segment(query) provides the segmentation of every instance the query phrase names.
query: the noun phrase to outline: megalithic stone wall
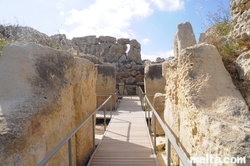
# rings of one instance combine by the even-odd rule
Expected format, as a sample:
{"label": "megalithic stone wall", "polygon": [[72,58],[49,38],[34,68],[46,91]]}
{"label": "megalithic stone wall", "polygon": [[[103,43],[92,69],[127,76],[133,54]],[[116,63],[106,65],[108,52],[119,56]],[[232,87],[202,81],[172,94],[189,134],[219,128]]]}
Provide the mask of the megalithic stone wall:
{"label": "megalithic stone wall", "polygon": [[[59,51],[43,46],[32,43],[15,43],[5,46],[0,57],[0,154],[0,165],[37,165],[53,148],[96,108],[96,72],[94,64],[85,59],[75,58],[67,52]],[[72,139],[73,159],[73,165],[85,165],[89,158],[93,150],[93,146],[91,124],[91,118],[76,134]],[[67,142],[49,162],[48,165],[68,165]]]}
{"label": "megalithic stone wall", "polygon": [[241,46],[244,46],[250,49],[250,26],[249,22],[250,18],[250,1],[248,0],[231,0],[230,6],[231,10],[232,21],[233,25],[233,35],[234,37],[238,42]]}
{"label": "megalithic stone wall", "polygon": [[158,93],[165,93],[165,90],[164,90],[166,83],[165,79],[162,75],[162,63],[157,64],[153,64],[147,63],[145,67],[144,73],[145,71],[144,84],[145,92],[147,96],[151,103],[152,105],[153,103],[153,99],[155,94]]}
{"label": "megalithic stone wall", "polygon": [[[223,158],[228,157],[246,157],[247,165],[250,165],[250,139],[248,139],[250,132],[250,116],[248,108],[241,94],[235,87],[229,74],[226,70],[223,64],[222,59],[217,50],[214,46],[206,44],[200,44],[182,50],[177,58],[164,62],[163,67],[163,73],[166,80],[166,100],[164,113],[166,124],[170,127],[177,142],[187,157],[203,157],[207,154]],[[181,163],[173,152],[172,159],[176,165]],[[236,164],[231,164],[231,166],[236,166]]]}
{"label": "megalithic stone wall", "polygon": [[[116,93],[116,74],[114,66],[108,65],[96,65],[97,71],[97,80],[96,84],[97,102],[97,107],[98,107],[107,99],[109,95],[112,95],[112,109],[115,109],[117,96],[115,93]],[[109,110],[111,103],[111,101],[110,100],[107,104],[107,105],[106,109]],[[103,110],[104,108],[100,109]]]}

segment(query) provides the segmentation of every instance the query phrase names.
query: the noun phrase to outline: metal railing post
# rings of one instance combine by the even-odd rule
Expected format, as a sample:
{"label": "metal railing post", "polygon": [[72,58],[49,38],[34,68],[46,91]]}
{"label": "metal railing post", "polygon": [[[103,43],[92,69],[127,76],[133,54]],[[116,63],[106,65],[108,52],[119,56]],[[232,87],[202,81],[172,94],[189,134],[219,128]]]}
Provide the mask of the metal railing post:
{"label": "metal railing post", "polygon": [[104,131],[106,131],[106,103],[104,106]]}
{"label": "metal railing post", "polygon": [[92,118],[92,132],[93,136],[92,134],[93,144],[93,148],[95,151],[95,123],[94,125],[95,121],[95,117],[93,113]]}
{"label": "metal railing post", "polygon": [[170,166],[171,162],[171,143],[169,139],[168,138],[167,149],[167,154],[168,152],[167,159],[167,165]]}
{"label": "metal railing post", "polygon": [[154,149],[156,154],[156,118],[152,112],[152,118],[153,116],[154,125],[153,123],[154,127],[153,126],[154,129]]}
{"label": "metal railing post", "polygon": [[148,123],[149,131],[151,131],[150,116],[150,111],[148,109]]}
{"label": "metal railing post", "polygon": [[110,110],[110,118],[112,118],[112,109],[113,111],[112,105],[113,107],[112,103],[113,105],[112,99],[111,97]]}
{"label": "metal railing post", "polygon": [[72,140],[71,137],[68,141],[68,154],[69,162],[69,166],[72,166]]}

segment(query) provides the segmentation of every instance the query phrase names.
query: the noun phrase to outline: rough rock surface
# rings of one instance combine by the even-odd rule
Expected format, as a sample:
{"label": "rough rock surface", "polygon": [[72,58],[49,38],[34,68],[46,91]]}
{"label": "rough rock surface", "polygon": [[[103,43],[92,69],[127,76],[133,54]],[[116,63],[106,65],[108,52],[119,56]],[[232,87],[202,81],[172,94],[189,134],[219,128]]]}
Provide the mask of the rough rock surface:
{"label": "rough rock surface", "polygon": [[174,55],[178,57],[181,50],[187,47],[192,46],[196,44],[196,41],[192,26],[191,25],[189,22],[184,22],[186,23],[182,23],[177,26],[177,31],[174,37]]}
{"label": "rough rock surface", "polygon": [[[97,73],[96,91],[97,95],[97,107],[98,107],[106,100],[109,95],[112,95],[112,110],[113,109],[115,108],[116,94],[115,96],[116,90],[116,82],[115,69],[113,66],[109,65],[96,65]],[[107,106],[109,106],[111,105],[111,101],[109,102],[108,102]],[[109,110],[109,107],[106,108]]]}
{"label": "rough rock surface", "polygon": [[250,74],[250,65],[249,67],[250,61],[250,51],[249,51],[241,54],[237,59],[235,63],[236,68],[240,78],[240,79],[244,81],[241,84],[241,88],[244,88],[244,90],[240,91],[243,93],[243,97],[244,97],[248,105],[250,106]]}
{"label": "rough rock surface", "polygon": [[[116,40],[116,38],[109,36],[101,36],[97,39],[96,36],[84,36],[86,37],[81,37],[73,38],[72,40],[72,44],[75,49],[80,51],[81,53],[94,55],[96,56],[104,62],[110,62],[110,63],[114,62],[121,61],[120,58],[121,58],[126,61],[126,60],[130,60],[135,62],[137,63],[141,63],[140,45],[135,39],[131,40],[123,38],[119,39]],[[130,44],[130,49],[127,57],[127,45],[125,44]],[[123,58],[125,57],[126,59]]]}
{"label": "rough rock surface", "polygon": [[8,39],[8,40],[17,41],[21,41],[32,42],[46,46],[51,46],[51,41],[50,37],[45,34],[38,31],[30,27],[12,26],[6,26],[5,28],[4,26],[4,31],[3,33],[4,37]]}
{"label": "rough rock surface", "polygon": [[[13,43],[13,44],[5,46],[0,57],[0,153],[0,165],[36,165],[68,134],[85,118],[96,108],[96,87],[94,86],[96,82],[96,71],[93,63],[81,58],[75,58],[67,52],[59,51],[46,47],[32,43]],[[93,149],[92,132],[88,129],[92,128],[90,119],[76,134],[72,139],[73,151],[73,164],[85,165]],[[50,160],[49,165],[64,165],[68,163],[67,150],[67,144],[65,144],[54,157]]]}
{"label": "rough rock surface", "polygon": [[133,62],[126,61],[122,61],[124,62],[119,62],[115,64],[116,70],[116,79],[117,83],[123,83],[125,84],[124,89],[124,94],[127,95],[134,95],[136,94],[136,90],[135,86],[140,82],[144,82],[144,65],[142,64],[138,64],[132,61]]}
{"label": "rough rock surface", "polygon": [[141,46],[139,42],[136,40],[134,39],[130,41],[130,49],[128,53],[128,59],[133,61],[137,63],[141,63],[142,62],[141,60],[141,56],[140,52],[141,50]]}
{"label": "rough rock surface", "polygon": [[52,48],[54,48],[58,47],[57,49],[65,50],[67,51],[71,49],[72,49],[72,47],[71,40],[67,39],[65,34],[58,34],[50,36],[52,44]]}
{"label": "rough rock surface", "polygon": [[[187,156],[204,156],[210,154],[224,158],[225,157],[246,156],[248,166],[250,163],[250,138],[250,115],[246,104],[240,93],[235,87],[229,74],[226,70],[222,62],[221,57],[214,46],[205,44],[200,44],[182,50],[177,58],[163,62],[163,74],[166,80],[166,99],[164,117],[167,124],[172,130],[173,134]],[[179,163],[173,151],[172,156],[173,161],[177,164]]]}
{"label": "rough rock surface", "polygon": [[[153,100],[153,104],[152,102],[154,108],[160,117],[163,122],[164,122],[164,113],[165,103],[165,99],[166,95],[161,93],[156,93],[154,96]],[[156,121],[156,134],[159,135],[165,135],[165,133],[160,124],[157,119]],[[153,132],[154,124],[154,115],[153,113],[152,122],[152,130]]]}
{"label": "rough rock surface", "polygon": [[165,91],[164,89],[166,84],[166,80],[165,79],[162,75],[162,65],[161,63],[157,64],[153,64],[147,63],[145,67],[144,73],[145,71],[144,84],[145,92],[149,99],[151,103],[153,103],[153,99],[155,94],[158,93],[165,93]]}
{"label": "rough rock surface", "polygon": [[231,10],[232,21],[233,25],[233,33],[234,37],[238,42],[240,45],[245,46],[248,48],[250,48],[250,25],[249,21],[250,17],[250,1],[248,0],[231,0],[230,6]]}

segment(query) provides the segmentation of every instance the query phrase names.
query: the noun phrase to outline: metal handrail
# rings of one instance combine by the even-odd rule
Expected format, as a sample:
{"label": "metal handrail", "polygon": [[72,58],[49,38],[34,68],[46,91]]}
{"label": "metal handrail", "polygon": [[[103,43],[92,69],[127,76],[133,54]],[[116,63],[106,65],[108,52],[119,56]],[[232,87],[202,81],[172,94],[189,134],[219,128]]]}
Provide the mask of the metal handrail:
{"label": "metal handrail", "polygon": [[[95,150],[95,131],[94,124],[95,120],[94,119],[95,115],[94,114],[104,106],[112,97],[112,95],[111,95],[95,110],[86,118],[72,131],[52,150],[43,160],[39,162],[38,166],[42,166],[46,164],[56,153],[67,141],[68,143],[68,152],[69,162],[69,166],[72,166],[72,141],[71,139],[74,134],[82,127],[84,123],[92,117],[92,122],[93,142],[93,147]],[[110,109],[112,109],[112,101],[111,99]],[[106,116],[104,116],[104,120],[106,123]],[[104,111],[106,111],[105,109]],[[111,116],[110,118],[112,118]]]}
{"label": "metal handrail", "polygon": [[[145,105],[146,101],[147,102],[151,109],[154,115],[155,115],[154,118],[157,118],[155,119],[154,120],[154,149],[156,149],[156,119],[157,119],[159,123],[164,131],[168,138],[168,144],[167,148],[168,156],[167,165],[170,166],[171,152],[171,143],[179,158],[184,166],[190,166],[190,165],[188,161],[183,153],[177,144],[170,130],[166,124],[164,124],[164,123],[152,105],[149,100],[147,96],[142,90],[140,86],[139,88],[139,95],[140,97],[144,97],[144,99],[140,99],[140,100],[145,102],[142,102],[142,105]],[[145,106],[142,107],[145,108]],[[150,129],[150,124],[149,127]],[[149,120],[149,117],[148,118]]]}

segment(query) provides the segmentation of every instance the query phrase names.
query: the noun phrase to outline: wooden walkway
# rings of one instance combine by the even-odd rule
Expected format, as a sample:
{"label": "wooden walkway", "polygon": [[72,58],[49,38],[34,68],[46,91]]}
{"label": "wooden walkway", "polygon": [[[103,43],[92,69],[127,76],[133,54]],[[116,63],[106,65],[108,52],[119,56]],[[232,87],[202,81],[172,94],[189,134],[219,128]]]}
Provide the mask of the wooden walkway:
{"label": "wooden walkway", "polygon": [[145,166],[155,166],[155,159],[152,150],[152,146],[150,142],[150,137],[148,131],[144,113],[141,108],[139,97],[135,96],[125,96],[122,100],[115,115],[111,120],[104,135],[104,137],[94,156],[92,161],[90,165],[93,166],[134,166],[138,165]]}

